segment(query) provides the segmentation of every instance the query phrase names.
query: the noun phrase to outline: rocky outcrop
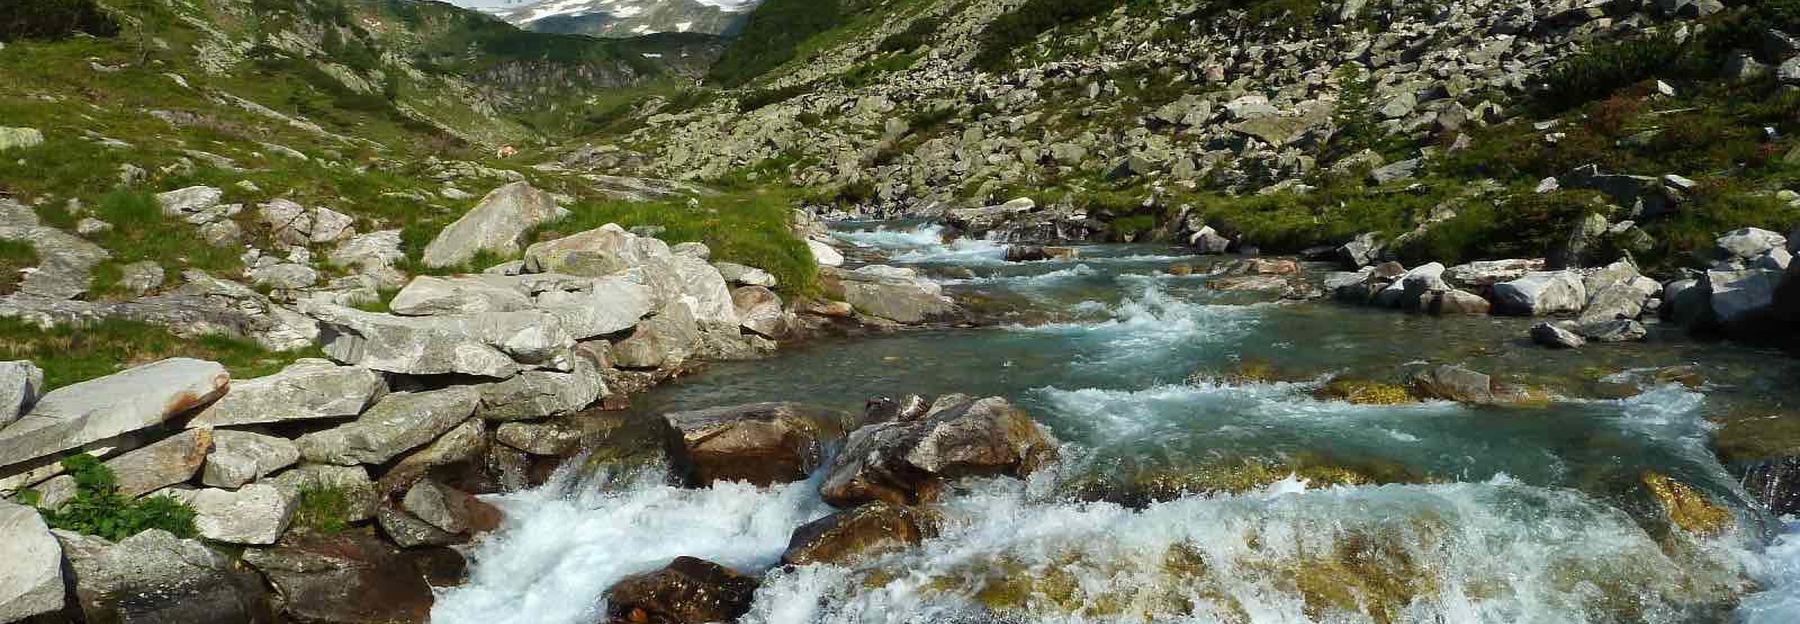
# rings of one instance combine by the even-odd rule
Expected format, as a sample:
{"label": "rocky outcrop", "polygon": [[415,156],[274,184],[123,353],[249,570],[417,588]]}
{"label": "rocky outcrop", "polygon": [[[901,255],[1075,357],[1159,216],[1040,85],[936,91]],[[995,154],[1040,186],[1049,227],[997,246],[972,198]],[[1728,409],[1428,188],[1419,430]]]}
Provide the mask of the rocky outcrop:
{"label": "rocky outcrop", "polygon": [[840,507],[850,507],[878,499],[902,506],[934,498],[944,482],[970,476],[1026,476],[1056,457],[1058,443],[1046,430],[1003,399],[997,397],[978,400],[962,398],[945,401],[920,420],[909,422],[886,422],[865,426],[851,433],[842,450],[830,464],[820,491],[827,502]]}
{"label": "rocky outcrop", "polygon": [[792,403],[762,403],[667,414],[663,417],[682,435],[688,465],[692,470],[693,482],[702,485],[727,481],[742,481],[761,486],[804,480],[818,465],[822,454],[822,438],[836,427],[819,410]]}
{"label": "rocky outcrop", "polygon": [[258,623],[271,622],[267,591],[255,575],[234,565],[229,558],[198,541],[181,539],[161,530],[152,529],[113,544],[97,538],[57,531],[73,581],[79,609],[89,622],[140,622],[164,624],[245,622]]}
{"label": "rocky outcrop", "polygon": [[820,272],[826,294],[851,304],[858,312],[902,323],[913,324],[940,319],[954,312],[954,303],[942,294],[941,286],[919,276],[911,269],[871,265],[848,271],[827,268]]}
{"label": "rocky outcrop", "polygon": [[298,500],[283,488],[261,483],[252,483],[234,491],[225,489],[173,490],[169,494],[185,503],[196,512],[194,523],[201,536],[213,541],[234,544],[265,545],[275,543],[286,530],[293,516]]}
{"label": "rocky outcrop", "polygon": [[518,253],[525,233],[534,227],[561,219],[567,215],[567,211],[557,206],[553,197],[523,182],[515,182],[498,188],[491,192],[466,214],[440,232],[425,248],[421,260],[426,266],[438,268],[460,265],[473,259],[478,252],[487,251],[503,256]]}
{"label": "rocky outcrop", "polygon": [[934,534],[934,521],[927,513],[916,508],[898,506],[882,501],[874,501],[854,508],[840,511],[795,529],[782,556],[782,563],[790,565],[807,565],[817,563],[842,564],[859,558],[877,555],[915,545]]}
{"label": "rocky outcrop", "polygon": [[29,413],[0,431],[0,467],[61,452],[103,439],[162,423],[212,401],[226,392],[229,376],[223,367],[215,363],[183,358],[174,358],[126,370],[117,374],[63,387],[46,394]]}
{"label": "rocky outcrop", "polygon": [[371,313],[330,305],[313,305],[302,309],[319,319],[325,330],[321,337],[326,353],[335,360],[384,372],[421,375],[456,373],[504,379],[533,364],[549,364],[568,353],[575,341],[549,313],[538,311],[505,312],[469,316],[403,317]]}
{"label": "rocky outcrop", "polygon": [[605,611],[611,622],[701,623],[734,621],[748,611],[759,583],[756,579],[711,562],[691,557],[678,557],[662,569],[625,578],[613,585],[605,594]]}
{"label": "rocky outcrop", "polygon": [[1587,301],[1587,294],[1584,283],[1579,273],[1572,271],[1532,272],[1523,277],[1494,285],[1494,295],[1498,310],[1509,313],[1535,316],[1579,312]]}

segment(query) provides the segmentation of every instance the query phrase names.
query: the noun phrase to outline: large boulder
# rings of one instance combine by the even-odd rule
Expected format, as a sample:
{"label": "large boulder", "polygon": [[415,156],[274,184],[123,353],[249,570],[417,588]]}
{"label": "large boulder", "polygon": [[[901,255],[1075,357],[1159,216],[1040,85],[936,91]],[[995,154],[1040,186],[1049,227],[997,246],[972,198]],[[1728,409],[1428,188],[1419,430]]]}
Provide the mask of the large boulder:
{"label": "large boulder", "polygon": [[1538,322],[1530,331],[1530,338],[1537,344],[1548,347],[1560,349],[1577,349],[1585,346],[1586,340],[1574,332],[1556,323],[1546,322]]}
{"label": "large boulder", "polygon": [[396,294],[387,307],[395,314],[406,316],[464,315],[492,312],[509,312],[530,309],[532,305],[531,293],[521,286],[520,280],[511,276],[466,275],[450,277],[417,276]]}
{"label": "large boulder", "polygon": [[38,400],[43,388],[43,371],[30,361],[0,362],[0,429],[3,429],[32,408]]}
{"label": "large boulder", "polygon": [[876,423],[854,431],[828,469],[820,493],[828,503],[841,507],[851,507],[877,499],[904,506],[933,498],[944,482],[970,476],[1025,476],[1056,458],[1058,444],[1049,432],[1002,398],[940,400],[927,415],[918,421]]}
{"label": "large boulder", "polygon": [[603,277],[619,274],[635,268],[656,267],[665,273],[672,272],[674,255],[668,245],[657,239],[638,236],[615,224],[608,224],[601,227],[558,239],[536,243],[525,249],[525,271],[532,273],[556,273],[586,277]]}
{"label": "large boulder", "polygon": [[748,612],[759,584],[756,578],[743,575],[714,563],[691,557],[678,557],[663,569],[624,578],[607,590],[604,597],[606,614],[611,622],[678,624],[683,623],[731,622]]}
{"label": "large boulder", "polygon": [[920,323],[947,315],[954,311],[954,303],[942,294],[941,286],[930,280],[919,277],[912,269],[875,265],[869,265],[850,271],[827,269],[821,272],[826,294],[849,303],[857,310],[866,314],[902,323]]}
{"label": "large boulder", "polygon": [[130,369],[120,373],[71,385],[49,392],[24,416],[0,431],[0,467],[62,452],[93,442],[159,424],[215,400],[227,390],[229,375],[223,366],[216,363],[184,358],[172,358]]}
{"label": "large boulder", "polygon": [[225,396],[200,411],[189,423],[188,427],[229,426],[351,417],[361,413],[367,406],[387,392],[387,385],[381,374],[361,366],[340,366],[327,360],[308,358],[296,361],[275,374],[263,377],[232,381]]}
{"label": "large boulder", "polygon": [[1720,324],[1731,325],[1753,319],[1765,312],[1775,302],[1775,295],[1784,280],[1784,272],[1771,269],[1715,270],[1706,272],[1701,287],[1710,293],[1710,308],[1712,319]]}
{"label": "large boulder", "polygon": [[1443,274],[1444,279],[1451,285],[1477,292],[1486,292],[1498,283],[1516,280],[1534,272],[1542,271],[1547,263],[1542,259],[1506,259],[1502,260],[1477,261],[1450,267]]}
{"label": "large boulder", "polygon": [[1724,260],[1751,260],[1778,249],[1784,249],[1788,242],[1786,238],[1778,233],[1758,228],[1743,228],[1725,233],[1716,239],[1717,252]]}
{"label": "large boulder", "polygon": [[1495,301],[1497,309],[1508,313],[1539,316],[1554,314],[1579,312],[1588,300],[1582,276],[1576,271],[1546,271],[1530,273],[1518,279],[1493,285]]}
{"label": "large boulder", "polygon": [[732,291],[732,300],[739,316],[741,328],[771,339],[779,339],[789,334],[790,325],[787,312],[783,309],[780,297],[766,287],[755,285],[741,286]]}
{"label": "large boulder", "polygon": [[803,480],[818,466],[822,452],[821,437],[832,429],[830,419],[807,407],[789,403],[761,403],[666,414],[664,418],[683,436],[687,460],[693,471],[693,481],[700,485],[723,481],[743,481],[762,486]]}
{"label": "large boulder", "polygon": [[382,624],[428,621],[434,598],[429,583],[399,551],[375,537],[347,531],[338,535],[290,534],[274,547],[245,550],[242,560],[266,577],[279,597],[280,613],[289,621],[349,624]]}
{"label": "large boulder", "polygon": [[731,291],[721,273],[704,259],[687,255],[677,255],[674,260],[675,271],[680,281],[684,301],[690,308],[697,322],[707,328],[728,328],[735,331],[740,322],[732,297]]}
{"label": "large boulder", "polygon": [[1339,247],[1337,252],[1341,260],[1350,267],[1358,269],[1375,263],[1384,249],[1378,233],[1368,232],[1357,236],[1350,241]]}
{"label": "large boulder", "polygon": [[554,316],[542,311],[501,312],[467,316],[403,317],[371,313],[332,305],[313,305],[306,308],[323,326],[324,351],[335,360],[380,371],[416,375],[455,373],[505,379],[523,368],[552,364],[566,357],[575,342]]}
{"label": "large boulder", "polygon": [[202,483],[209,486],[230,489],[239,488],[298,462],[300,455],[297,445],[285,438],[235,430],[213,430],[212,435],[212,448],[202,472]]}
{"label": "large boulder", "polygon": [[1410,378],[1414,391],[1421,396],[1465,403],[1486,404],[1495,402],[1494,384],[1488,375],[1459,366],[1442,365],[1422,369],[1414,372]]}
{"label": "large boulder", "polygon": [[782,556],[782,563],[790,565],[806,565],[816,563],[842,564],[855,559],[889,552],[917,544],[934,534],[932,517],[917,508],[893,505],[883,501],[875,501],[850,509],[840,511],[802,526],[794,531]]}
{"label": "large boulder", "polygon": [[480,389],[470,386],[454,386],[440,390],[387,395],[356,420],[336,427],[304,435],[297,440],[303,457],[309,461],[342,465],[382,464],[408,450],[425,445],[472,416],[481,399]]}
{"label": "large boulder", "polygon": [[650,287],[623,277],[605,277],[591,280],[587,289],[574,291],[554,290],[537,294],[535,305],[554,316],[574,340],[584,340],[616,333],[633,328],[646,316],[655,310],[656,294]]}
{"label": "large boulder", "polygon": [[254,483],[234,490],[208,488],[196,490],[170,490],[168,494],[185,503],[196,512],[194,523],[200,534],[208,540],[234,544],[272,544],[285,532],[296,510],[297,499],[285,489],[271,484]]}
{"label": "large boulder", "polygon": [[439,268],[460,265],[473,259],[479,251],[487,251],[502,255],[510,255],[518,252],[525,234],[534,227],[561,219],[567,215],[567,211],[557,206],[553,197],[523,182],[515,182],[498,188],[491,192],[466,214],[440,232],[425,248],[422,259],[425,266]]}
{"label": "large boulder", "polygon": [[126,622],[152,624],[232,624],[273,622],[267,592],[255,574],[234,565],[231,559],[196,540],[182,539],[159,529],[151,529],[113,544],[102,539],[61,531],[54,532],[62,545],[69,571],[73,573],[78,605],[88,622]]}
{"label": "large boulder", "polygon": [[0,560],[7,562],[0,566],[0,621],[15,622],[43,614],[58,612],[63,608],[65,595],[61,549],[37,510],[0,500]]}
{"label": "large boulder", "polygon": [[642,369],[674,369],[679,367],[693,355],[700,346],[703,338],[701,330],[688,305],[681,301],[666,306],[657,314],[639,324],[628,337],[614,344],[612,352],[615,364],[621,368]]}

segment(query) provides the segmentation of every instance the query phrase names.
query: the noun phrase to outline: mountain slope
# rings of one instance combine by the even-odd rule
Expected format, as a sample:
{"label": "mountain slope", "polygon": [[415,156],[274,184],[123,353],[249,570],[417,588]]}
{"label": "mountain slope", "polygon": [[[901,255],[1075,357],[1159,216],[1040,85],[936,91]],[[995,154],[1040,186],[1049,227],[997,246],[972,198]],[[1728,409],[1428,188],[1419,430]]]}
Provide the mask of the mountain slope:
{"label": "mountain slope", "polygon": [[629,37],[659,33],[688,33],[730,35],[738,30],[744,19],[757,4],[755,0],[724,1],[680,0],[546,0],[541,2],[489,9],[496,15],[520,27],[540,32],[583,34],[601,37]]}

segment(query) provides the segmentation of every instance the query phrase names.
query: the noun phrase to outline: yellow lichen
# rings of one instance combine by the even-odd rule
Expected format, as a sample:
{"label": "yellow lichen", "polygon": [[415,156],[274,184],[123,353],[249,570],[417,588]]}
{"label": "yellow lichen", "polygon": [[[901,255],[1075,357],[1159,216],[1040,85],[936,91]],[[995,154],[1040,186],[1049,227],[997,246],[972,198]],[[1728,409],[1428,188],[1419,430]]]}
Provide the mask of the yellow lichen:
{"label": "yellow lichen", "polygon": [[1407,389],[1397,385],[1361,380],[1335,379],[1319,390],[1315,395],[1322,400],[1339,400],[1359,405],[1396,405],[1412,403],[1417,401]]}
{"label": "yellow lichen", "polygon": [[1717,535],[1731,527],[1735,520],[1730,511],[1710,501],[1701,493],[1689,486],[1660,473],[1644,472],[1641,479],[1671,524],[1687,532],[1703,536]]}

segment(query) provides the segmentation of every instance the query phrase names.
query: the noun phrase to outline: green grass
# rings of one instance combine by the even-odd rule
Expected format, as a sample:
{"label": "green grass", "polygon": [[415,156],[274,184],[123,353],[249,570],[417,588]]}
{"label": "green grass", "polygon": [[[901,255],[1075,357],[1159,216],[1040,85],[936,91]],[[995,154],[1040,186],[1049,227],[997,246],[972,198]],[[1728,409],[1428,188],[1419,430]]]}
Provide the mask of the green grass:
{"label": "green grass", "polygon": [[76,483],[76,494],[58,510],[39,510],[50,527],[101,537],[116,542],[150,529],[161,529],[182,538],[191,538],[198,534],[194,524],[195,510],[171,497],[162,495],[130,500],[117,493],[116,475],[93,455],[77,454],[62,460],[62,465]]}
{"label": "green grass", "polygon": [[292,523],[294,528],[326,535],[333,535],[343,532],[349,525],[348,519],[352,510],[352,503],[349,493],[341,487],[309,487],[301,490]]}
{"label": "green grass", "polygon": [[0,241],[0,295],[14,293],[23,278],[21,271],[38,265],[38,258],[34,247],[28,243],[15,241]]}
{"label": "green grass", "polygon": [[791,213],[797,206],[797,192],[784,190],[760,190],[701,197],[697,206],[689,206],[686,200],[654,202],[586,201],[570,206],[571,215],[566,219],[540,227],[534,238],[538,240],[585,231],[613,222],[627,228],[639,226],[659,226],[665,229],[658,238],[670,243],[697,241],[707,244],[714,260],[728,261],[764,269],[776,277],[783,294],[812,294],[817,292],[817,265],[806,245],[791,232]]}
{"label": "green grass", "polygon": [[110,320],[79,327],[60,326],[46,330],[14,319],[0,319],[0,360],[31,360],[44,370],[46,390],[111,374],[127,368],[171,357],[189,357],[220,362],[237,378],[256,377],[274,373],[293,360],[313,354],[302,352],[273,353],[248,340],[221,336],[181,338],[160,327],[130,321]]}

